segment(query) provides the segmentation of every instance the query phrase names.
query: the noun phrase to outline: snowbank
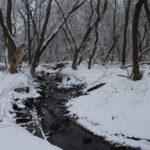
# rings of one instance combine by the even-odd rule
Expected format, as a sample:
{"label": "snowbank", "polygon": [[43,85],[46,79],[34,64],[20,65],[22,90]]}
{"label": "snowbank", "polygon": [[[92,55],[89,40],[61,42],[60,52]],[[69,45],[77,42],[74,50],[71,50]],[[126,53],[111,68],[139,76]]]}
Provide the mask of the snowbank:
{"label": "snowbank", "polygon": [[[42,150],[40,149],[47,150],[60,150],[60,149],[52,145],[46,141],[34,136],[27,131],[26,130],[15,123],[14,114],[10,113],[13,111],[12,107],[13,99],[17,98],[24,99],[28,97],[38,97],[39,95],[34,88],[32,80],[28,72],[28,69],[24,69],[25,72],[19,73],[12,75],[6,72],[0,72],[0,149],[5,150]],[[21,88],[23,87],[30,87],[30,92],[28,93],[18,93],[13,90],[17,88]]]}
{"label": "snowbank", "polygon": [[107,83],[102,87],[89,93],[89,95],[79,97],[69,101],[67,105],[71,115],[75,114],[80,118],[76,121],[80,124],[94,133],[94,134],[106,137],[106,139],[112,142],[124,145],[129,145],[135,147],[139,147],[145,150],[149,150],[150,148],[150,103],[150,77],[148,72],[149,68],[145,67],[143,68],[144,72],[144,76],[142,80],[138,81],[132,81],[127,78],[118,76],[119,75],[128,75],[126,70],[119,69],[119,66],[113,66],[105,67],[95,66],[92,70],[88,70],[82,64],[77,71],[73,71],[68,67],[62,71],[65,73],[82,80],[82,82],[87,83],[87,88],[100,83]]}
{"label": "snowbank", "polygon": [[12,124],[13,125],[9,125],[5,124],[7,125],[0,125],[0,146],[2,150],[60,150],[60,149],[52,145],[46,141],[32,135],[27,131],[23,128],[19,126]]}

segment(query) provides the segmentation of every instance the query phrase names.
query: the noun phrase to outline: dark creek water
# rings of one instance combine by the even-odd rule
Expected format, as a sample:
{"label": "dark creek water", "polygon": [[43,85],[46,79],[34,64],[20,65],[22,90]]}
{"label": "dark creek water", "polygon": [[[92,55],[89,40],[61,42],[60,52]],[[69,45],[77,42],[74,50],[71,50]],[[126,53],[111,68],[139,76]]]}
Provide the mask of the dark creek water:
{"label": "dark creek water", "polygon": [[41,89],[40,93],[42,97],[40,101],[37,105],[39,115],[43,118],[41,122],[43,131],[45,132],[45,134],[49,135],[48,141],[53,144],[63,149],[64,150],[135,150],[134,148],[118,146],[110,144],[109,142],[105,141],[103,137],[99,137],[94,135],[85,129],[84,130],[81,126],[77,125],[75,119],[67,117],[68,112],[65,106],[65,104],[71,97],[75,97],[81,95],[81,90],[84,86],[83,85],[79,86],[72,86],[72,87],[68,89],[58,88],[58,84],[62,81],[62,76],[59,72],[58,74],[48,74],[38,78],[38,82],[40,83],[39,89]]}

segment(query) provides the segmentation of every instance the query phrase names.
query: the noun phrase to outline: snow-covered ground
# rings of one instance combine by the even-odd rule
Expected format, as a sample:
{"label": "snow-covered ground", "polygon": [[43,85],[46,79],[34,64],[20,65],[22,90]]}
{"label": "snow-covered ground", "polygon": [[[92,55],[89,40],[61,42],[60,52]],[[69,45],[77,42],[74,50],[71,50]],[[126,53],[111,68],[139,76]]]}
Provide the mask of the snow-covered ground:
{"label": "snow-covered ground", "polygon": [[[60,150],[60,149],[52,145],[46,141],[34,136],[27,131],[23,128],[16,124],[15,121],[14,114],[10,113],[13,111],[12,107],[13,99],[16,98],[24,99],[28,97],[35,97],[39,96],[34,88],[33,84],[32,79],[29,74],[27,69],[25,69],[25,72],[19,73],[12,75],[6,72],[0,72],[0,149],[3,150]],[[29,86],[30,88],[30,92],[28,93],[18,93],[13,90],[17,88],[27,87]],[[19,107],[24,107],[21,103]]]}
{"label": "snow-covered ground", "polygon": [[[129,145],[135,147],[139,147],[143,150],[150,150],[150,77],[149,73],[150,67],[142,66],[142,71],[144,71],[144,76],[142,80],[138,81],[133,81],[125,77],[117,76],[120,75],[126,75],[132,71],[128,70],[119,69],[119,66],[109,66],[105,67],[100,66],[96,66],[91,70],[87,70],[85,66],[81,65],[77,71],[72,71],[70,67],[65,68],[62,72],[69,75],[73,78],[67,82],[64,78],[64,85],[67,86],[67,84],[75,83],[76,78],[87,84],[87,88],[85,90],[91,87],[100,83],[106,83],[104,86],[94,91],[89,92],[88,95],[83,96],[70,100],[67,104],[70,115],[76,114],[80,118],[76,121],[80,124],[97,135],[103,136],[109,141],[123,145]],[[130,139],[133,138],[137,138],[137,140]]]}

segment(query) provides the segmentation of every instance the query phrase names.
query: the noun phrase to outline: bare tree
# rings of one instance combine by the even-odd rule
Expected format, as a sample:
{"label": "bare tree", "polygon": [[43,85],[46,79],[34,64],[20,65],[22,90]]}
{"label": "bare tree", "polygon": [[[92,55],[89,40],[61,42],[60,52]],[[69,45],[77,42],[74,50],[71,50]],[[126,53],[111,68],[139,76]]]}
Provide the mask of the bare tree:
{"label": "bare tree", "polygon": [[9,30],[4,21],[3,16],[1,9],[0,10],[0,24],[2,28],[3,32],[4,35],[7,40],[8,45],[9,44],[8,48],[11,48],[7,50],[11,51],[11,57],[10,61],[11,61],[9,70],[12,74],[17,72],[17,68],[21,61],[21,57],[20,53],[21,55],[22,50],[25,46],[24,42],[23,44],[22,44],[18,47],[17,47],[15,42],[13,38],[12,37],[11,32],[10,34]]}
{"label": "bare tree", "polygon": [[[83,36],[83,37],[79,45],[75,50],[73,58],[72,66],[71,66],[73,70],[77,70],[78,66],[79,63],[78,62],[79,56],[82,50],[84,50],[84,49],[86,46],[89,40],[91,34],[97,23],[97,21],[96,21],[91,25],[90,26],[91,22],[90,24],[91,18],[93,16],[91,16],[93,13],[93,11],[91,11],[90,19],[89,23],[90,27],[89,25],[84,35]],[[82,56],[79,61],[80,63],[81,58],[83,58],[83,56]],[[92,5],[91,9],[93,7]]]}
{"label": "bare tree", "polygon": [[34,75],[35,73],[35,69],[37,65],[37,63],[39,60],[39,54],[43,44],[46,30],[47,28],[48,23],[51,10],[52,0],[49,0],[47,6],[45,20],[43,24],[42,32],[41,33],[39,43],[36,50],[34,57],[32,61],[31,68],[31,74]]}
{"label": "bare tree", "polygon": [[86,0],[85,0],[80,3],[79,2],[78,0],[74,3],[71,9],[67,14],[62,21],[58,26],[54,32],[49,36],[45,43],[44,42],[44,37],[48,21],[49,15],[50,15],[51,1],[49,0],[49,5],[48,3],[47,11],[44,24],[43,25],[43,29],[41,33],[41,38],[38,45],[37,49],[36,49],[34,57],[32,61],[31,67],[31,71],[30,71],[33,76],[34,76],[35,72],[35,69],[38,64],[39,59],[40,57],[43,53],[49,44],[54,38],[57,34],[61,28],[65,23],[66,21],[70,16],[73,12],[74,12],[84,4]]}
{"label": "bare tree", "polygon": [[117,34],[117,27],[116,20],[117,6],[117,2],[118,1],[114,0],[114,5],[115,5],[114,9],[113,18],[113,25],[112,29],[113,27],[112,34],[112,43],[105,57],[103,58],[105,59],[102,59],[103,64],[105,64],[108,59],[114,50],[118,41],[121,36],[118,32]]}
{"label": "bare tree", "polygon": [[98,0],[97,5],[96,11],[97,13],[97,18],[95,28],[95,35],[96,37],[94,45],[93,50],[90,56],[88,64],[88,69],[91,69],[92,61],[94,57],[96,52],[99,39],[99,30],[98,32],[99,25],[107,9],[108,2],[109,1],[105,0],[103,10],[101,14],[100,11],[100,0]]}

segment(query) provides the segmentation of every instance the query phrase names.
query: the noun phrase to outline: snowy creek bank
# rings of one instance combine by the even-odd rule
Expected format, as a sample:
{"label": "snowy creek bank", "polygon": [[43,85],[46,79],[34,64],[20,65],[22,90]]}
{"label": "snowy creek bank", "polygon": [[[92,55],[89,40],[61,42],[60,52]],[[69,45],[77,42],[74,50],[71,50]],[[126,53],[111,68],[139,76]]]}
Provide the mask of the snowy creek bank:
{"label": "snowy creek bank", "polygon": [[[6,71],[0,71],[0,124],[0,145],[1,145],[0,149],[3,150],[42,150],[40,149],[49,150],[61,150],[57,147],[52,145],[47,141],[32,135],[31,133],[30,133],[24,128],[17,124],[16,123],[16,118],[19,124],[19,120],[21,124],[22,125],[26,126],[23,122],[27,124],[30,120],[30,115],[29,115],[32,109],[28,109],[27,104],[31,106],[31,101],[37,98],[41,95],[39,95],[34,87],[31,76],[30,77],[28,69],[29,68],[25,67],[21,71],[15,74],[11,74]],[[17,113],[16,115],[16,111],[17,109]]]}
{"label": "snowy creek bank", "polygon": [[[59,147],[65,150],[135,150],[135,148],[128,147],[124,146],[120,146],[117,144],[111,144],[102,137],[96,136],[76,123],[77,116],[70,117],[67,109],[65,105],[72,97],[78,97],[82,95],[82,91],[85,87],[85,84],[76,85],[72,85],[68,88],[59,86],[61,82],[64,75],[60,72],[51,73],[47,73],[42,71],[37,76],[36,82],[38,83],[37,86],[38,91],[41,96],[37,99],[31,98],[26,101],[27,110],[13,107],[17,112],[17,122],[22,124],[33,121],[30,116],[29,111],[37,110],[33,113],[37,114],[39,122],[40,122],[42,131],[47,139],[50,143]],[[30,132],[35,132],[35,135],[39,136],[43,138],[41,130],[33,130],[37,126],[29,123],[27,127]],[[68,82],[70,79],[68,76],[67,78]]]}

